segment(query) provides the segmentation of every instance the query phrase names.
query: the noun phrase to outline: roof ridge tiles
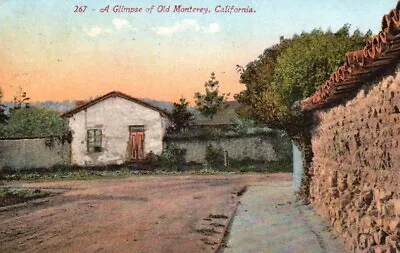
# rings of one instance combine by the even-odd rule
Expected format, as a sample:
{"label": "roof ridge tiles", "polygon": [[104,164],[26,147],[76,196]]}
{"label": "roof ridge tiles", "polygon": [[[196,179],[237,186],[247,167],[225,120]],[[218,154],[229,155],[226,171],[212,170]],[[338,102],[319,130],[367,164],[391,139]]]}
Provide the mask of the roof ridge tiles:
{"label": "roof ridge tiles", "polygon": [[157,111],[163,116],[168,117],[170,116],[168,112],[167,111],[152,105],[139,99],[126,94],[119,91],[111,91],[111,92],[96,98],[85,103],[80,104],[68,111],[62,114],[61,117],[66,118],[68,118],[72,116],[76,113],[86,109],[91,106],[111,97],[120,97],[125,99],[136,103],[151,109]]}

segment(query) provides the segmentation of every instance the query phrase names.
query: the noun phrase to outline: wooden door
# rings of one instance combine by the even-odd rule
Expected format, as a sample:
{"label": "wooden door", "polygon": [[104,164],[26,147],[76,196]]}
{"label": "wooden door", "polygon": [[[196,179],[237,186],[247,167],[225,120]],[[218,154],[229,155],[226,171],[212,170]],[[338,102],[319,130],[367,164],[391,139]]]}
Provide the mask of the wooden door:
{"label": "wooden door", "polygon": [[144,132],[130,132],[130,136],[129,141],[131,148],[131,159],[134,160],[142,160],[145,158],[144,155]]}

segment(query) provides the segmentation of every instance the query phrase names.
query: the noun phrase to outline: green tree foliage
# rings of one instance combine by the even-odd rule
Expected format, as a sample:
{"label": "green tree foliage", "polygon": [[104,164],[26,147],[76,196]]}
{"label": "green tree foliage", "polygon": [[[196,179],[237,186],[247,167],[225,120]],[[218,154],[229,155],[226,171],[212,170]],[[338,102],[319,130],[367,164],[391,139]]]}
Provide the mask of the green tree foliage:
{"label": "green tree foliage", "polygon": [[238,110],[239,114],[265,124],[270,127],[286,130],[292,137],[298,133],[300,127],[304,127],[304,118],[299,109],[300,101],[313,94],[319,86],[324,83],[332,72],[344,62],[346,52],[362,48],[371,33],[364,34],[357,30],[351,35],[349,31],[350,25],[345,25],[335,33],[330,31],[325,32],[320,29],[316,29],[309,33],[303,33],[290,39],[282,39],[279,44],[266,49],[257,59],[251,62],[244,68],[240,68],[240,82],[246,86],[245,90],[235,96],[242,105]]}
{"label": "green tree foliage", "polygon": [[194,97],[196,106],[199,111],[206,117],[208,117],[212,120],[215,115],[216,115],[218,111],[227,105],[227,96],[230,95],[225,93],[221,94],[219,92],[219,81],[216,80],[215,72],[212,72],[211,75],[210,80],[204,84],[205,90],[205,94],[201,94],[200,92],[196,92]]}
{"label": "green tree foliage", "polygon": [[236,95],[236,99],[242,104],[237,113],[243,117],[253,119],[271,128],[284,130],[296,143],[303,152],[304,171],[303,188],[300,193],[307,201],[309,194],[308,184],[310,177],[308,170],[312,160],[311,135],[312,115],[308,113],[302,113],[299,106],[300,101],[313,94],[319,86],[323,84],[334,70],[345,62],[345,52],[361,49],[365,44],[366,39],[370,36],[371,32],[364,34],[357,30],[351,35],[349,31],[350,25],[345,25],[335,33],[316,29],[309,33],[303,33],[290,39],[281,39],[280,43],[267,49],[255,60],[251,62],[244,68],[239,66],[240,82],[246,86],[245,90]]}
{"label": "green tree foliage", "polygon": [[57,111],[41,108],[32,107],[30,108],[23,108],[12,111],[10,115],[9,119],[7,123],[0,126],[0,130],[1,138],[11,138],[34,137],[56,136],[60,136],[68,131],[68,127],[66,121],[62,119]]}
{"label": "green tree foliage", "polygon": [[173,126],[169,128],[169,131],[176,132],[181,132],[187,129],[192,123],[194,119],[194,115],[190,112],[188,110],[189,101],[188,103],[185,98],[181,97],[179,101],[179,103],[174,103],[173,105],[173,109],[171,115],[172,122]]}
{"label": "green tree foliage", "polygon": [[318,87],[326,81],[331,73],[344,63],[346,52],[356,50],[362,48],[365,44],[367,37],[371,35],[369,32],[366,36],[357,30],[351,35],[349,34],[350,25],[345,25],[335,33],[329,32],[324,32],[321,30],[315,30],[309,34],[303,34],[297,38],[294,38],[291,42],[279,56],[277,60],[277,64],[274,73],[274,84],[275,92],[278,92],[283,99],[289,106],[296,102],[308,97],[314,93]]}
{"label": "green tree foliage", "polygon": [[5,105],[1,103],[3,95],[3,93],[1,89],[0,90],[0,125],[6,123],[8,119],[8,117],[5,112]]}

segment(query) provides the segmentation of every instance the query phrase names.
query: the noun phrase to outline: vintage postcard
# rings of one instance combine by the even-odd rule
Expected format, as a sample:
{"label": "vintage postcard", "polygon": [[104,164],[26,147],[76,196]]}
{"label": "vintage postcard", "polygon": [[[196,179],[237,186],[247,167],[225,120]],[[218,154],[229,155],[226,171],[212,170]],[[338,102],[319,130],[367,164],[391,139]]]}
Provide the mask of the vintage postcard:
{"label": "vintage postcard", "polygon": [[400,3],[395,0],[307,0],[303,1],[287,0],[162,0],[152,1],[128,0],[0,0],[0,252],[346,252],[400,252],[400,180],[398,151],[400,139],[400,78],[398,71],[400,56]]}

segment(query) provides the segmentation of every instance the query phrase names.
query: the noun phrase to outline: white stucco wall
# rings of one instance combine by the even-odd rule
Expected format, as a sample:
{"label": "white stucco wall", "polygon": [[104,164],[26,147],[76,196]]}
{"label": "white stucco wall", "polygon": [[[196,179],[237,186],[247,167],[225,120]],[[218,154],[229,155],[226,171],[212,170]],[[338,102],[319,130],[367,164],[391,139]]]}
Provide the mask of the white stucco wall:
{"label": "white stucco wall", "polygon": [[[85,166],[89,166],[113,164],[121,164],[128,160],[129,125],[145,125],[145,136],[144,149],[146,154],[152,151],[156,154],[162,153],[162,141],[168,121],[156,111],[120,97],[111,97],[73,115],[69,120],[69,126],[73,135],[73,139],[71,145],[71,163],[75,165]],[[97,128],[102,130],[102,152],[94,153],[88,153],[87,148],[87,129],[92,129]]]}

